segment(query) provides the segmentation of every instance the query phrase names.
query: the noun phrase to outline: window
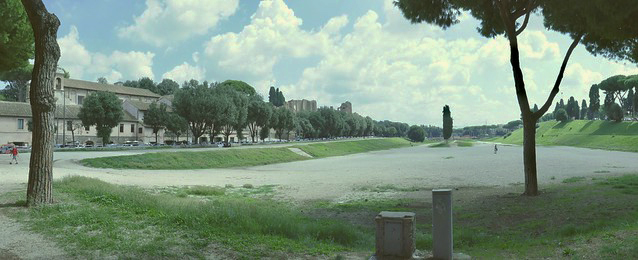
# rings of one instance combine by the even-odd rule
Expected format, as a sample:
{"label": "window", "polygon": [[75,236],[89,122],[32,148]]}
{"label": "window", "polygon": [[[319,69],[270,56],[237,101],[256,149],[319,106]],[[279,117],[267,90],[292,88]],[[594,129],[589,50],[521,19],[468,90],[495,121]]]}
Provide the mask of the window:
{"label": "window", "polygon": [[61,84],[62,86],[61,82],[61,78],[56,78],[56,88],[57,90],[61,90],[62,87]]}
{"label": "window", "polygon": [[71,121],[67,121],[67,131],[73,131],[73,122]]}
{"label": "window", "polygon": [[83,103],[84,96],[79,96],[78,94],[77,99],[77,103],[78,105],[82,105]]}
{"label": "window", "polygon": [[90,131],[90,126],[86,126],[84,127],[85,131],[88,131],[86,132]]}
{"label": "window", "polygon": [[141,126],[138,130],[138,133],[141,134],[143,133],[143,129]]}
{"label": "window", "polygon": [[131,134],[132,133],[136,132],[135,131],[135,124],[131,124],[130,127]]}
{"label": "window", "polygon": [[20,130],[24,129],[24,119],[18,119],[18,129]]}
{"label": "window", "polygon": [[124,132],[124,124],[120,124],[120,127],[119,132],[122,133]]}

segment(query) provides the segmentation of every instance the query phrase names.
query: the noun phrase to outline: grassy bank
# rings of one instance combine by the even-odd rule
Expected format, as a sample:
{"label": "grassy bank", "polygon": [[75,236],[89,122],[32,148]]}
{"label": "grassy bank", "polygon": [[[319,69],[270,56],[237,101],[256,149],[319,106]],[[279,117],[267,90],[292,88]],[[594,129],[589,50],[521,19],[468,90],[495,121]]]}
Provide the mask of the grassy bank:
{"label": "grassy bank", "polygon": [[252,166],[303,160],[308,158],[296,154],[285,148],[273,148],[263,149],[256,148],[252,149],[234,149],[194,152],[178,152],[150,153],[135,155],[106,157],[85,159],[80,162],[86,166],[100,168],[133,169],[150,169],[154,170],[165,169],[197,169],[216,168],[241,167]]}
{"label": "grassy bank", "polygon": [[313,156],[313,157],[320,158],[334,156],[339,156],[357,153],[369,152],[370,151],[384,150],[409,146],[412,143],[402,138],[385,138],[383,139],[374,139],[354,141],[334,142],[321,143],[305,145],[296,147]]}
{"label": "grassy bank", "polygon": [[[54,183],[57,203],[39,208],[18,210],[8,215],[27,224],[30,229],[43,234],[57,242],[73,257],[82,258],[178,259],[183,258],[211,258],[216,259],[233,258],[254,259],[267,256],[283,260],[290,255],[315,255],[354,250],[370,245],[372,240],[360,227],[325,219],[313,219],[300,214],[298,210],[277,202],[224,193],[222,188],[191,187],[174,192],[154,194],[138,188],[108,184],[98,180],[84,177],[68,177]],[[22,198],[25,194],[12,194],[16,198]],[[195,196],[183,196],[184,192]]]}
{"label": "grassy bank", "polygon": [[[622,122],[618,123],[606,121],[574,120],[572,121],[563,123],[554,121],[541,122],[536,133],[536,143],[542,145],[553,145],[570,146],[601,149],[638,152],[638,122]],[[500,142],[514,144],[522,144],[523,140],[523,129],[518,129],[512,133],[509,137],[495,141]]]}
{"label": "grassy bank", "polygon": [[[149,153],[137,155],[118,156],[86,159],[82,160],[82,164],[89,167],[125,169],[150,169],[154,170],[167,169],[200,169],[217,168],[244,167],[304,160],[309,158],[299,155],[286,148],[247,148],[245,149],[219,149],[212,151],[187,152],[187,151]],[[320,143],[296,146],[314,157],[321,157],[336,156],[409,146],[410,142],[400,138],[388,138],[386,139],[375,139],[351,141]]]}
{"label": "grassy bank", "polygon": [[[267,257],[277,259],[299,258],[304,259],[320,255],[334,257],[345,254],[362,259],[370,255],[374,247],[374,217],[381,211],[411,211],[417,214],[416,249],[430,251],[432,244],[431,203],[422,199],[406,199],[402,195],[394,199],[370,198],[342,202],[318,201],[304,203],[299,207],[266,199],[252,198],[246,194],[273,193],[273,187],[242,188],[197,186],[189,187],[171,187],[159,190],[147,191],[138,188],[108,184],[98,180],[84,177],[70,177],[54,183],[57,204],[29,209],[5,204],[3,212],[63,247],[72,258],[229,258],[252,259]],[[634,259],[638,256],[638,174],[610,178],[569,178],[558,184],[547,186],[539,197],[525,197],[515,192],[521,187],[481,188],[464,188],[454,192],[454,251],[465,253],[479,259]],[[386,193],[394,195],[430,191],[396,186],[387,186],[369,191],[377,195]],[[14,201],[24,198],[24,192],[3,195],[2,201]]]}

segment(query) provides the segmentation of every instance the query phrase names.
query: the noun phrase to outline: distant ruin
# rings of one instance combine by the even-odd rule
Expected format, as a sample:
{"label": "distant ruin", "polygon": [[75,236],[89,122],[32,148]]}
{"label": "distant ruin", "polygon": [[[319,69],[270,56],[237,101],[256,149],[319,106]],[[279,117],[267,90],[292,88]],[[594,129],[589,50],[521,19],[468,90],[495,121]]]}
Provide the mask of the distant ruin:
{"label": "distant ruin", "polygon": [[301,100],[291,100],[287,101],[284,105],[284,107],[296,113],[303,111],[317,111],[317,104],[316,100],[309,100],[303,99]]}
{"label": "distant ruin", "polygon": [[336,109],[339,111],[343,111],[349,114],[352,114],[352,105],[349,101],[345,101],[347,102],[342,103],[340,107]]}

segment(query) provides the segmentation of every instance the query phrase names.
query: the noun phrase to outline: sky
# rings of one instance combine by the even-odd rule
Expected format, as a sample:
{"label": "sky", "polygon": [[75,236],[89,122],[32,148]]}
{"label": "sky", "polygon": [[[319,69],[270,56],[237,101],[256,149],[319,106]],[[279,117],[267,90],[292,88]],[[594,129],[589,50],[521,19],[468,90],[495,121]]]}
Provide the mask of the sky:
{"label": "sky", "polygon": [[[469,15],[463,15],[460,23],[446,30],[425,24],[411,25],[392,4],[392,0],[324,0],[320,1],[280,0],[97,0],[87,1],[65,0],[43,0],[49,11],[55,13],[62,22],[57,35],[62,54],[58,65],[69,71],[72,78],[93,81],[103,76],[111,83],[148,77],[158,82],[167,77],[181,83],[191,79],[210,82],[231,79],[246,81],[267,99],[269,86],[279,87],[287,99],[316,99],[318,106],[339,106],[342,102],[351,101],[354,112],[380,120],[400,121],[411,124],[442,125],[442,109],[445,104],[450,106],[455,127],[488,124],[499,124],[518,119],[520,114],[517,103],[509,58],[508,41],[503,37],[483,38],[475,31],[479,23]],[[569,37],[544,29],[541,17],[532,16],[528,28],[519,36],[522,66],[531,105],[544,103],[554,82],[564,55],[571,42]],[[613,61],[590,55],[581,44],[574,51],[568,65],[558,98],[587,99],[590,86],[610,76],[638,74],[637,64]]]}

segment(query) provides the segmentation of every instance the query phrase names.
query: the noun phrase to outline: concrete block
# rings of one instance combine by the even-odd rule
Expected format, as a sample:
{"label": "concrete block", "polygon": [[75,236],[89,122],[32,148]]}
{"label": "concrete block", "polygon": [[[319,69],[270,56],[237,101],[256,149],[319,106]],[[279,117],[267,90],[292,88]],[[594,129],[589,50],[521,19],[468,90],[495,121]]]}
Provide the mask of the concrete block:
{"label": "concrete block", "polygon": [[376,259],[392,260],[397,259],[411,259],[415,250],[415,229],[416,225],[415,220],[415,213],[411,212],[392,212],[384,211],[375,216],[376,228]]}

